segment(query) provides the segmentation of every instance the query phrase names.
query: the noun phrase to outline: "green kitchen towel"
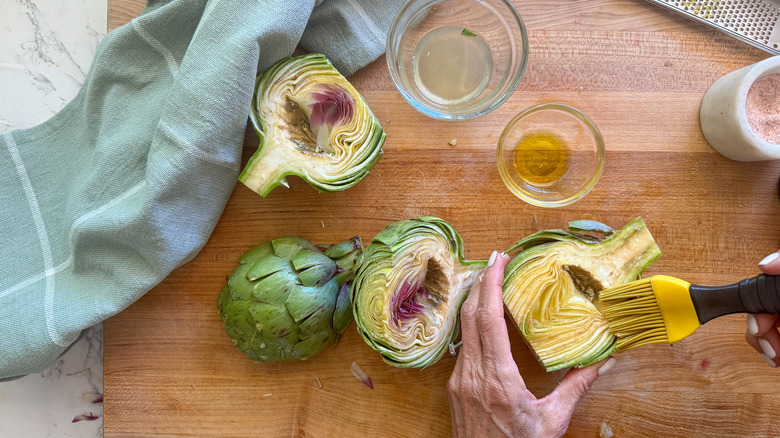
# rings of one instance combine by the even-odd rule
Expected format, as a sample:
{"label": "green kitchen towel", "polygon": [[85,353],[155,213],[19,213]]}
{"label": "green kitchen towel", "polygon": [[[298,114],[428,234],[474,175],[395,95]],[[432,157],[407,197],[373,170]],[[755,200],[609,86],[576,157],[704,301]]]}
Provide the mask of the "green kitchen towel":
{"label": "green kitchen towel", "polygon": [[175,269],[193,258],[205,244],[222,212],[238,176],[242,145],[256,74],[283,57],[291,55],[298,43],[310,52],[322,52],[347,76],[384,53],[385,36],[402,0],[149,0],[142,15],[107,35],[100,46],[81,91],[65,108],[41,125],[0,135],[0,380],[40,371],[56,359],[86,329],[126,308]]}

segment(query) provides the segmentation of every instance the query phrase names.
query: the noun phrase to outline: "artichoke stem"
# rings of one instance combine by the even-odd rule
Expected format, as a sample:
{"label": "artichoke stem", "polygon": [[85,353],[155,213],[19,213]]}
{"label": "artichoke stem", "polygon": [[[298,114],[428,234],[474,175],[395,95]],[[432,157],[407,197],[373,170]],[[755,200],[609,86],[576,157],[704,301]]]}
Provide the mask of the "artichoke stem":
{"label": "artichoke stem", "polygon": [[283,147],[268,147],[267,143],[275,141],[271,138],[265,137],[258,150],[250,159],[250,161],[240,175],[238,179],[249,188],[264,197],[268,195],[272,189],[280,185],[286,185],[284,179],[287,175],[283,167],[287,166],[282,152],[284,151]]}

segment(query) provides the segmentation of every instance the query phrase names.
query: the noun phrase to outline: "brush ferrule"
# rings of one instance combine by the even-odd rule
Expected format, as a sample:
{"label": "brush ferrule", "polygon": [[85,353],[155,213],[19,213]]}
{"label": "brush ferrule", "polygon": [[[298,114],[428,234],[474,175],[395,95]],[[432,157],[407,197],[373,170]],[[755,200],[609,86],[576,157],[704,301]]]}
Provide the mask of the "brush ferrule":
{"label": "brush ferrule", "polygon": [[658,305],[659,311],[664,321],[668,338],[667,342],[672,343],[680,341],[694,332],[701,325],[689,291],[690,283],[680,279],[668,276],[658,275],[651,277],[651,282]]}

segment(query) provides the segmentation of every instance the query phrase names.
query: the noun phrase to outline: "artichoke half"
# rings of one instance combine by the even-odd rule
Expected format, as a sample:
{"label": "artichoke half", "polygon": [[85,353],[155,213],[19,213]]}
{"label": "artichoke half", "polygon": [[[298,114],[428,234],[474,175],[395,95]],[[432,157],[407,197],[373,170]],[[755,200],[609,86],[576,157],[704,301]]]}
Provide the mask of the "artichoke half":
{"label": "artichoke half", "polygon": [[636,279],[661,253],[642,218],[637,218],[618,231],[595,221],[574,221],[569,224],[570,231],[556,230],[541,231],[517,242],[509,251],[519,248],[523,249],[506,267],[503,286],[505,306],[528,345],[547,372],[570,367],[583,367],[599,361],[614,352],[617,338],[609,331],[609,325],[599,308],[599,291]]}
{"label": "artichoke half", "polygon": [[309,54],[280,61],[258,76],[250,113],[250,119],[260,139],[259,147],[239,176],[240,181],[262,196],[266,196],[277,185],[287,185],[286,176],[296,174],[318,190],[328,192],[344,190],[360,182],[382,156],[382,146],[386,136],[378,121],[358,92],[332,65],[323,54]]}
{"label": "artichoke half", "polygon": [[296,359],[304,360],[315,356],[338,337],[352,321],[349,290],[355,267],[362,253],[362,245],[359,237],[328,247],[316,247],[306,240],[296,237],[282,237],[258,245],[241,256],[238,267],[227,279],[227,283],[219,293],[217,302],[218,312],[229,336],[237,347],[255,361],[272,362]]}
{"label": "artichoke half", "polygon": [[486,261],[464,261],[462,239],[449,223],[441,219],[430,217],[422,217],[393,223],[378,234],[367,248],[356,274],[351,291],[354,318],[359,332],[367,343],[382,355],[386,363],[399,367],[426,367],[438,361],[458,335],[460,308]]}

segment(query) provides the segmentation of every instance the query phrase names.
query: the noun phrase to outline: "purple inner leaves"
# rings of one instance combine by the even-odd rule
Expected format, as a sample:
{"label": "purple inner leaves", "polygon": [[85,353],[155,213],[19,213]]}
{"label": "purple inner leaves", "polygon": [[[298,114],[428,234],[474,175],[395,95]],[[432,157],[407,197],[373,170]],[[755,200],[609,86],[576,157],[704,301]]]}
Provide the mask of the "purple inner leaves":
{"label": "purple inner leaves", "polygon": [[400,328],[401,321],[409,320],[420,314],[424,311],[425,306],[418,301],[418,297],[424,299],[428,299],[429,295],[429,291],[425,288],[423,284],[413,285],[405,282],[398,291],[394,295],[392,300],[391,309],[392,318]]}
{"label": "purple inner leaves", "polygon": [[343,88],[334,88],[324,84],[320,84],[317,88],[318,91],[312,92],[311,99],[314,101],[310,104],[311,112],[310,127],[315,133],[325,126],[329,128],[339,124],[345,120],[350,120],[353,115],[355,103],[351,96]]}

